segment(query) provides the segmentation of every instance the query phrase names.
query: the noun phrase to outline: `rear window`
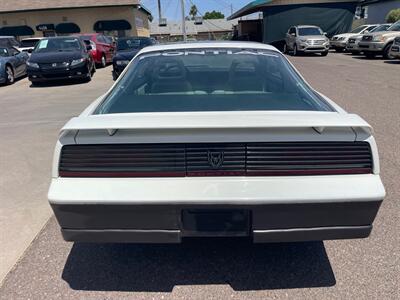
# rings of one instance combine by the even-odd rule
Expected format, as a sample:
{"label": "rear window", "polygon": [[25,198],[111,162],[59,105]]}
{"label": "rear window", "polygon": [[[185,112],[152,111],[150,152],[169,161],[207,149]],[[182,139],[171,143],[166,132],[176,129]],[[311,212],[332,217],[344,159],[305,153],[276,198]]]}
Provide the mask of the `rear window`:
{"label": "rear window", "polygon": [[102,114],[142,112],[216,111],[289,110],[322,111],[332,111],[331,107],[305,83],[281,54],[274,51],[263,50],[233,49],[192,49],[185,50],[154,52],[142,54],[134,60],[125,74],[94,113]]}
{"label": "rear window", "polygon": [[22,40],[21,43],[21,47],[35,47],[36,45],[39,41],[38,39],[32,39],[28,40]]}

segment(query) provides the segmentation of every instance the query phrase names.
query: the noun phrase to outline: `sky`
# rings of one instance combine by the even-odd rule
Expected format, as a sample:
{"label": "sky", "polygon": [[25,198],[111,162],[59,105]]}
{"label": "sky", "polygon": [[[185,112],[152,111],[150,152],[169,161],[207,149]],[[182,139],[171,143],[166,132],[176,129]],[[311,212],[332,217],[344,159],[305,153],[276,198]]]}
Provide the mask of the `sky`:
{"label": "sky", "polygon": [[[193,2],[198,9],[199,13],[203,14],[207,11],[213,11],[211,10],[221,11],[227,18],[231,13],[231,4],[234,12],[241,8],[253,0],[184,0],[185,2],[186,14],[187,16],[191,6]],[[161,0],[161,2],[163,17],[165,17],[169,20],[181,20],[181,0]],[[142,4],[150,10],[157,21],[158,18],[158,7],[157,0],[141,0]]]}

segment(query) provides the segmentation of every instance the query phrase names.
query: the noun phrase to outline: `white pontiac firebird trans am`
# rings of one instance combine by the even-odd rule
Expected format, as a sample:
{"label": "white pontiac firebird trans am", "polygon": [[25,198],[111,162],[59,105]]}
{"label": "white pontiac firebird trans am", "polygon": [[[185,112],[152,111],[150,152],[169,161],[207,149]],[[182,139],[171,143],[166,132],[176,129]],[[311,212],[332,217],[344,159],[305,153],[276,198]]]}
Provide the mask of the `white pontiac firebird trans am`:
{"label": "white pontiac firebird trans am", "polygon": [[369,124],[355,114],[349,114],[332,101],[312,88],[281,53],[272,46],[256,43],[217,42],[213,43],[189,43],[149,46],[138,53],[111,89],[88,107],[79,117],[72,118],[62,129],[55,150],[51,184],[48,197],[65,240],[83,242],[179,243],[185,237],[249,237],[256,243],[362,238],[368,237],[385,192],[381,179],[377,147]]}

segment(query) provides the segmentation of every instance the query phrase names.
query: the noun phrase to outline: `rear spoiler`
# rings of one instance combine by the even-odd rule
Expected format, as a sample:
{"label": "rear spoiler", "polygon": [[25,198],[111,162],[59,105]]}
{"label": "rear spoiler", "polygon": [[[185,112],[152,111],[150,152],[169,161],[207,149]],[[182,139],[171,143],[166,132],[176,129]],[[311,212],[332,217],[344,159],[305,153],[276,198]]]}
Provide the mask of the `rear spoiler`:
{"label": "rear spoiler", "polygon": [[106,130],[111,131],[127,129],[147,130],[200,129],[222,129],[235,128],[240,129],[259,128],[313,128],[321,133],[325,128],[330,127],[340,128],[349,127],[361,129],[370,134],[372,130],[371,126],[359,116],[354,114],[331,112],[296,112],[292,111],[272,112],[236,111],[234,112],[187,112],[171,113],[167,112],[163,113],[135,113],[92,115],[72,118],[62,129],[62,131],[77,130]]}

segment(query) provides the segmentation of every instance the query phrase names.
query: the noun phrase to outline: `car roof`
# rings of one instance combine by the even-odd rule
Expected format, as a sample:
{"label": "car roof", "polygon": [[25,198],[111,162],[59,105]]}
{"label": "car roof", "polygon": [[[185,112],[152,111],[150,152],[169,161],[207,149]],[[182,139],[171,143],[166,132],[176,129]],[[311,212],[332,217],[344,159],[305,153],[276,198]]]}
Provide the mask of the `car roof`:
{"label": "car roof", "polygon": [[132,37],[122,37],[117,40],[121,40],[136,39],[138,40],[143,39],[152,39],[151,37],[137,36],[136,37],[134,36]]}
{"label": "car roof", "polygon": [[212,41],[208,42],[200,41],[202,42],[198,42],[182,43],[184,42],[177,43],[159,44],[146,47],[141,50],[141,53],[144,53],[156,51],[174,50],[193,49],[201,49],[218,48],[247,49],[264,50],[268,50],[272,51],[279,52],[276,48],[270,45],[261,43],[253,42],[239,42],[235,41],[217,42]]}
{"label": "car roof", "polygon": [[26,38],[20,40],[22,41],[37,40],[40,40],[46,38],[44,37],[35,37],[31,38]]}
{"label": "car roof", "polygon": [[313,25],[298,25],[294,27],[302,28],[306,28],[310,27],[317,28],[321,28],[319,26]]}
{"label": "car roof", "polygon": [[41,39],[67,39],[71,38],[78,39],[80,38],[77,36],[58,36],[54,37],[44,37]]}

